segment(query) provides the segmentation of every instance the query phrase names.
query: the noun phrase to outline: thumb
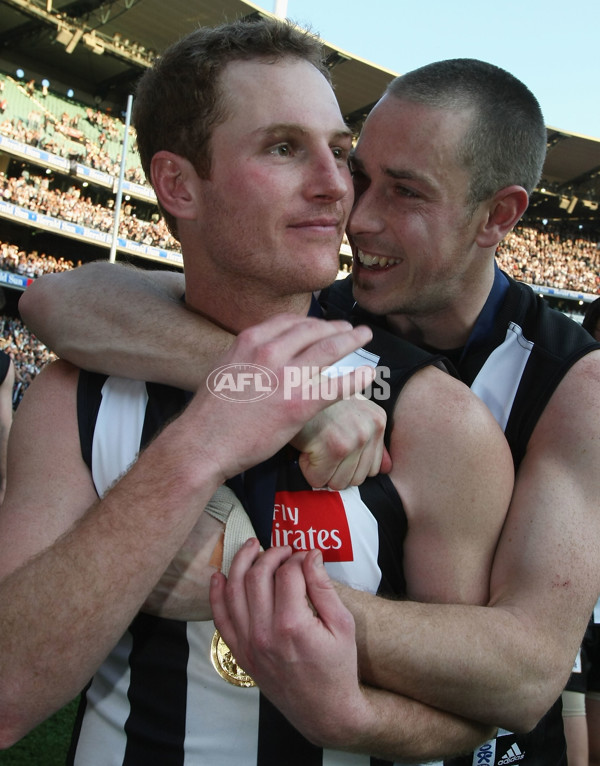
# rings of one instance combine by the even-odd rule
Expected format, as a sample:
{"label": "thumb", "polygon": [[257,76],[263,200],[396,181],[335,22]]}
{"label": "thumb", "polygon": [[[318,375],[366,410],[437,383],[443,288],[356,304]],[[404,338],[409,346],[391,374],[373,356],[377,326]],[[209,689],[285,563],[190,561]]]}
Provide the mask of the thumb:
{"label": "thumb", "polygon": [[387,474],[391,471],[392,467],[392,460],[388,450],[384,447],[383,449],[381,465],[379,471],[379,473]]}
{"label": "thumb", "polygon": [[354,630],[354,622],[351,614],[343,604],[335,588],[333,580],[329,576],[324,565],[321,551],[317,549],[312,549],[302,562],[307,594],[320,620],[332,633],[336,633],[340,630]]}

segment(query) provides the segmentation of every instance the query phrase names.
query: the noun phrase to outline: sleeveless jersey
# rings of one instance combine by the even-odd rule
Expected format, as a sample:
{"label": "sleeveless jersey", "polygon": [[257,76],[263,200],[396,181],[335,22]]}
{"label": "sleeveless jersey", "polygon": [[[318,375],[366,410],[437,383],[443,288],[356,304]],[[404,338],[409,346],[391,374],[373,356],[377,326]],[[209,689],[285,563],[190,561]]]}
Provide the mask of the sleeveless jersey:
{"label": "sleeveless jersey", "polygon": [[[526,284],[515,281],[496,269],[495,289],[500,287],[502,297],[493,308],[491,298],[484,308],[473,334],[456,365],[459,377],[486,403],[503,429],[511,449],[516,470],[524,456],[529,439],[539,418],[558,385],[572,366],[586,354],[600,346],[583,328],[560,312],[553,309]],[[497,738],[486,743],[470,755],[444,761],[444,766],[567,766],[560,698],[531,733],[523,735],[500,730]],[[351,278],[334,283],[323,296],[329,306],[334,305],[340,315],[353,306]],[[385,326],[385,318],[373,316],[372,321]],[[362,312],[363,318],[368,321],[369,314]]]}
{"label": "sleeveless jersey", "polygon": [[[241,688],[227,683],[214,670],[210,659],[214,622],[181,622],[140,613],[101,667],[83,695],[69,759],[71,766],[292,766],[390,766],[389,762],[367,756],[320,749],[309,743],[256,688]],[[262,515],[267,516],[273,544],[290,544],[299,549],[320,547],[330,576],[353,587],[375,593],[404,594],[402,548],[407,521],[398,495],[389,477],[382,475],[368,480],[360,487],[342,491],[312,490],[303,479],[293,455],[287,449],[280,452],[272,490],[262,488]],[[82,453],[90,469],[99,496],[135,461],[139,451],[162,425],[182,409],[190,395],[170,387],[81,372],[78,393],[78,413]],[[359,357],[362,364],[369,357],[373,364],[389,365],[389,395],[383,403],[391,409],[404,383],[421,367],[438,363],[438,359],[382,331]],[[256,528],[260,523],[256,506],[250,514]],[[346,358],[343,367],[354,363]]]}

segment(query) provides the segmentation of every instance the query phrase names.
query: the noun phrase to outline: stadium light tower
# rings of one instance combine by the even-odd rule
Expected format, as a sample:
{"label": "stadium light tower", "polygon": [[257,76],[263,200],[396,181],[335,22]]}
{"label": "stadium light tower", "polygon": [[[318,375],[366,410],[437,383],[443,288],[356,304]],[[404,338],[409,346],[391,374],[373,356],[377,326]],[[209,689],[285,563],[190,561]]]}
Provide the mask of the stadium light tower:
{"label": "stadium light tower", "polygon": [[287,0],[274,0],[274,15],[280,18],[286,18],[287,14]]}

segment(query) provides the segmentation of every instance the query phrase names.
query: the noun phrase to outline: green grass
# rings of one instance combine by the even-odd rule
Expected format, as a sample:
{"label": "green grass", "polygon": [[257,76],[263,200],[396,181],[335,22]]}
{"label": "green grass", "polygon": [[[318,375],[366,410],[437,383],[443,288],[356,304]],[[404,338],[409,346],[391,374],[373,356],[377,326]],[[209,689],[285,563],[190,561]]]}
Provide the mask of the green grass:
{"label": "green grass", "polygon": [[72,727],[77,710],[78,700],[75,700],[41,724],[24,738],[8,750],[0,751],[0,765],[5,766],[64,766],[69,746]]}

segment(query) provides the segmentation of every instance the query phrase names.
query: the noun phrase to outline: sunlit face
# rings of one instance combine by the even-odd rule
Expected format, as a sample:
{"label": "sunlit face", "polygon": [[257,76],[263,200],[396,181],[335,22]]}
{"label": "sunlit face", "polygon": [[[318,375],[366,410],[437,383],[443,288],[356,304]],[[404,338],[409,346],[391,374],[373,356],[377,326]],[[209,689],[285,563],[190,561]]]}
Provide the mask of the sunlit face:
{"label": "sunlit face", "polygon": [[361,306],[377,314],[405,314],[416,317],[447,311],[452,301],[459,300],[468,282],[476,280],[481,260],[476,258],[475,236],[479,220],[477,213],[471,217],[467,207],[469,172],[457,162],[457,148],[471,118],[470,111],[442,110],[401,100],[389,95],[383,98],[368,117],[351,162],[354,177],[356,198],[349,224],[349,231],[355,250],[353,270],[354,294]]}
{"label": "sunlit face", "polygon": [[222,76],[222,92],[227,93],[227,120],[214,128],[211,144],[212,162],[210,179],[198,179],[200,206],[195,236],[202,254],[203,269],[210,269],[210,282],[244,292],[246,301],[269,301],[288,294],[307,293],[325,286],[335,279],[338,266],[339,248],[353,198],[352,184],[347,164],[352,137],[344,123],[332,89],[318,70],[303,60],[289,59],[273,63],[259,61],[235,62],[228,65]]}

